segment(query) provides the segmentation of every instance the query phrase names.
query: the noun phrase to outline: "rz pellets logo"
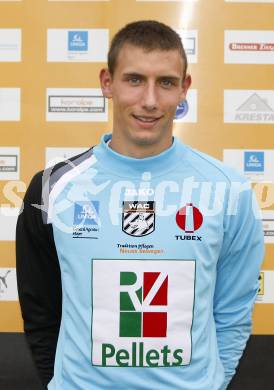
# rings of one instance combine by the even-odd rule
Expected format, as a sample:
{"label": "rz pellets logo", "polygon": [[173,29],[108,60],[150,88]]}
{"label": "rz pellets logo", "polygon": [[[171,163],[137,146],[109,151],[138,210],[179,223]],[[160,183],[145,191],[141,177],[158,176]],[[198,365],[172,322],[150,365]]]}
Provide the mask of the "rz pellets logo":
{"label": "rz pellets logo", "polygon": [[190,364],[192,351],[191,338],[191,332],[194,308],[195,274],[195,260],[185,259],[146,260],[95,259],[92,262],[92,340],[91,363],[96,366],[131,367],[166,367],[186,365]]}
{"label": "rz pellets logo", "polygon": [[142,286],[137,285],[137,274],[133,272],[120,272],[120,328],[119,333],[120,337],[166,337],[167,323],[167,315],[168,285],[168,276],[166,273],[154,272],[144,272]]}

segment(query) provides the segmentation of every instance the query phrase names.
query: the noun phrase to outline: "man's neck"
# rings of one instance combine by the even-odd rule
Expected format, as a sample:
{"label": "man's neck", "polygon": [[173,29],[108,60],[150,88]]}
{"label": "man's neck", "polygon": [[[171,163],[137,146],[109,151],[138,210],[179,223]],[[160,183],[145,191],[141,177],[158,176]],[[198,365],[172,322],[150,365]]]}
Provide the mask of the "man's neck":
{"label": "man's neck", "polygon": [[152,157],[161,153],[171,147],[172,143],[172,137],[164,142],[155,144],[133,144],[129,143],[125,144],[126,143],[121,142],[119,138],[113,135],[111,139],[108,143],[109,147],[119,154],[130,157],[139,159],[148,157]]}

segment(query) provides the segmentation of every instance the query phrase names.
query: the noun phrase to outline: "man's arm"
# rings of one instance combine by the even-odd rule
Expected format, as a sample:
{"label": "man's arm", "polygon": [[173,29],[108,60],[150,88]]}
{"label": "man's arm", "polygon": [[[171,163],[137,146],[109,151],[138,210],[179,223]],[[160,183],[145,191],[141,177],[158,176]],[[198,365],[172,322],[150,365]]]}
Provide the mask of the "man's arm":
{"label": "man's arm", "polygon": [[248,189],[242,192],[240,196],[236,215],[231,215],[226,217],[223,245],[217,268],[217,276],[214,300],[214,315],[216,326],[219,353],[225,372],[225,383],[222,389],[226,389],[228,384],[233,376],[250,334],[252,322],[251,319],[253,306],[257,294],[259,273],[264,253],[264,244],[261,220],[255,217],[253,209],[255,204],[252,191]]}
{"label": "man's arm", "polygon": [[41,204],[42,181],[42,173],[38,173],[32,180],[24,199],[24,208],[18,219],[16,233],[17,280],[19,297],[24,325],[24,331],[43,385],[46,386],[49,382],[53,375],[54,360],[61,317],[62,296],[60,270],[51,225],[44,225],[42,219],[42,211],[31,204]]}

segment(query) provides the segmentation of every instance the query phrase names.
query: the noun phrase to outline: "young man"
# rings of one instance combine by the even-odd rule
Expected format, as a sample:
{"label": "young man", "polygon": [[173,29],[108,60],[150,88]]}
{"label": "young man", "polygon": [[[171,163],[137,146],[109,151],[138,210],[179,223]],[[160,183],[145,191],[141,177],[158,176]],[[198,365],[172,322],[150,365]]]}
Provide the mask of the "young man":
{"label": "young man", "polygon": [[187,60],[179,35],[167,26],[155,21],[140,21],[126,26],[113,38],[108,59],[108,69],[101,70],[100,79],[104,96],[113,100],[113,132],[102,137],[101,143],[83,154],[36,175],[29,186],[17,227],[17,260],[18,288],[26,335],[43,382],[49,390],[122,389],[225,390],[232,377],[249,337],[251,326],[251,314],[258,287],[258,276],[263,254],[263,240],[261,224],[256,215],[256,206],[249,185],[235,172],[218,161],[188,147],[172,136],[172,123],[178,104],[185,98],[192,79],[187,73]]}

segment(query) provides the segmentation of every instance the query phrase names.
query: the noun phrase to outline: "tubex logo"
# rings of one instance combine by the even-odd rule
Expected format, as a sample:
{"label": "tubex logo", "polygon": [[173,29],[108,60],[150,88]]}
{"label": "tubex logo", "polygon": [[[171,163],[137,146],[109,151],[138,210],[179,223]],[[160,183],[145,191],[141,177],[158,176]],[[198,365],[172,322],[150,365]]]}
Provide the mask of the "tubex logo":
{"label": "tubex logo", "polygon": [[244,154],[244,171],[247,172],[264,172],[264,152],[262,151],[245,151]]}
{"label": "tubex logo", "polygon": [[166,337],[167,327],[167,321],[168,281],[168,274],[161,272],[143,272],[143,281],[139,281],[136,273],[132,272],[120,272],[120,329],[119,333],[120,337]]}
{"label": "tubex logo", "polygon": [[178,211],[176,215],[176,221],[177,225],[180,229],[184,230],[187,235],[181,236],[183,235],[175,235],[175,240],[190,241],[202,241],[202,237],[194,235],[188,235],[188,233],[192,233],[200,228],[203,222],[203,216],[199,209],[195,207],[192,203],[188,203]]}
{"label": "tubex logo", "polygon": [[179,227],[187,233],[192,233],[200,228],[203,222],[203,216],[199,210],[199,209],[195,207],[192,203],[188,203],[177,212],[176,217],[176,222]]}

